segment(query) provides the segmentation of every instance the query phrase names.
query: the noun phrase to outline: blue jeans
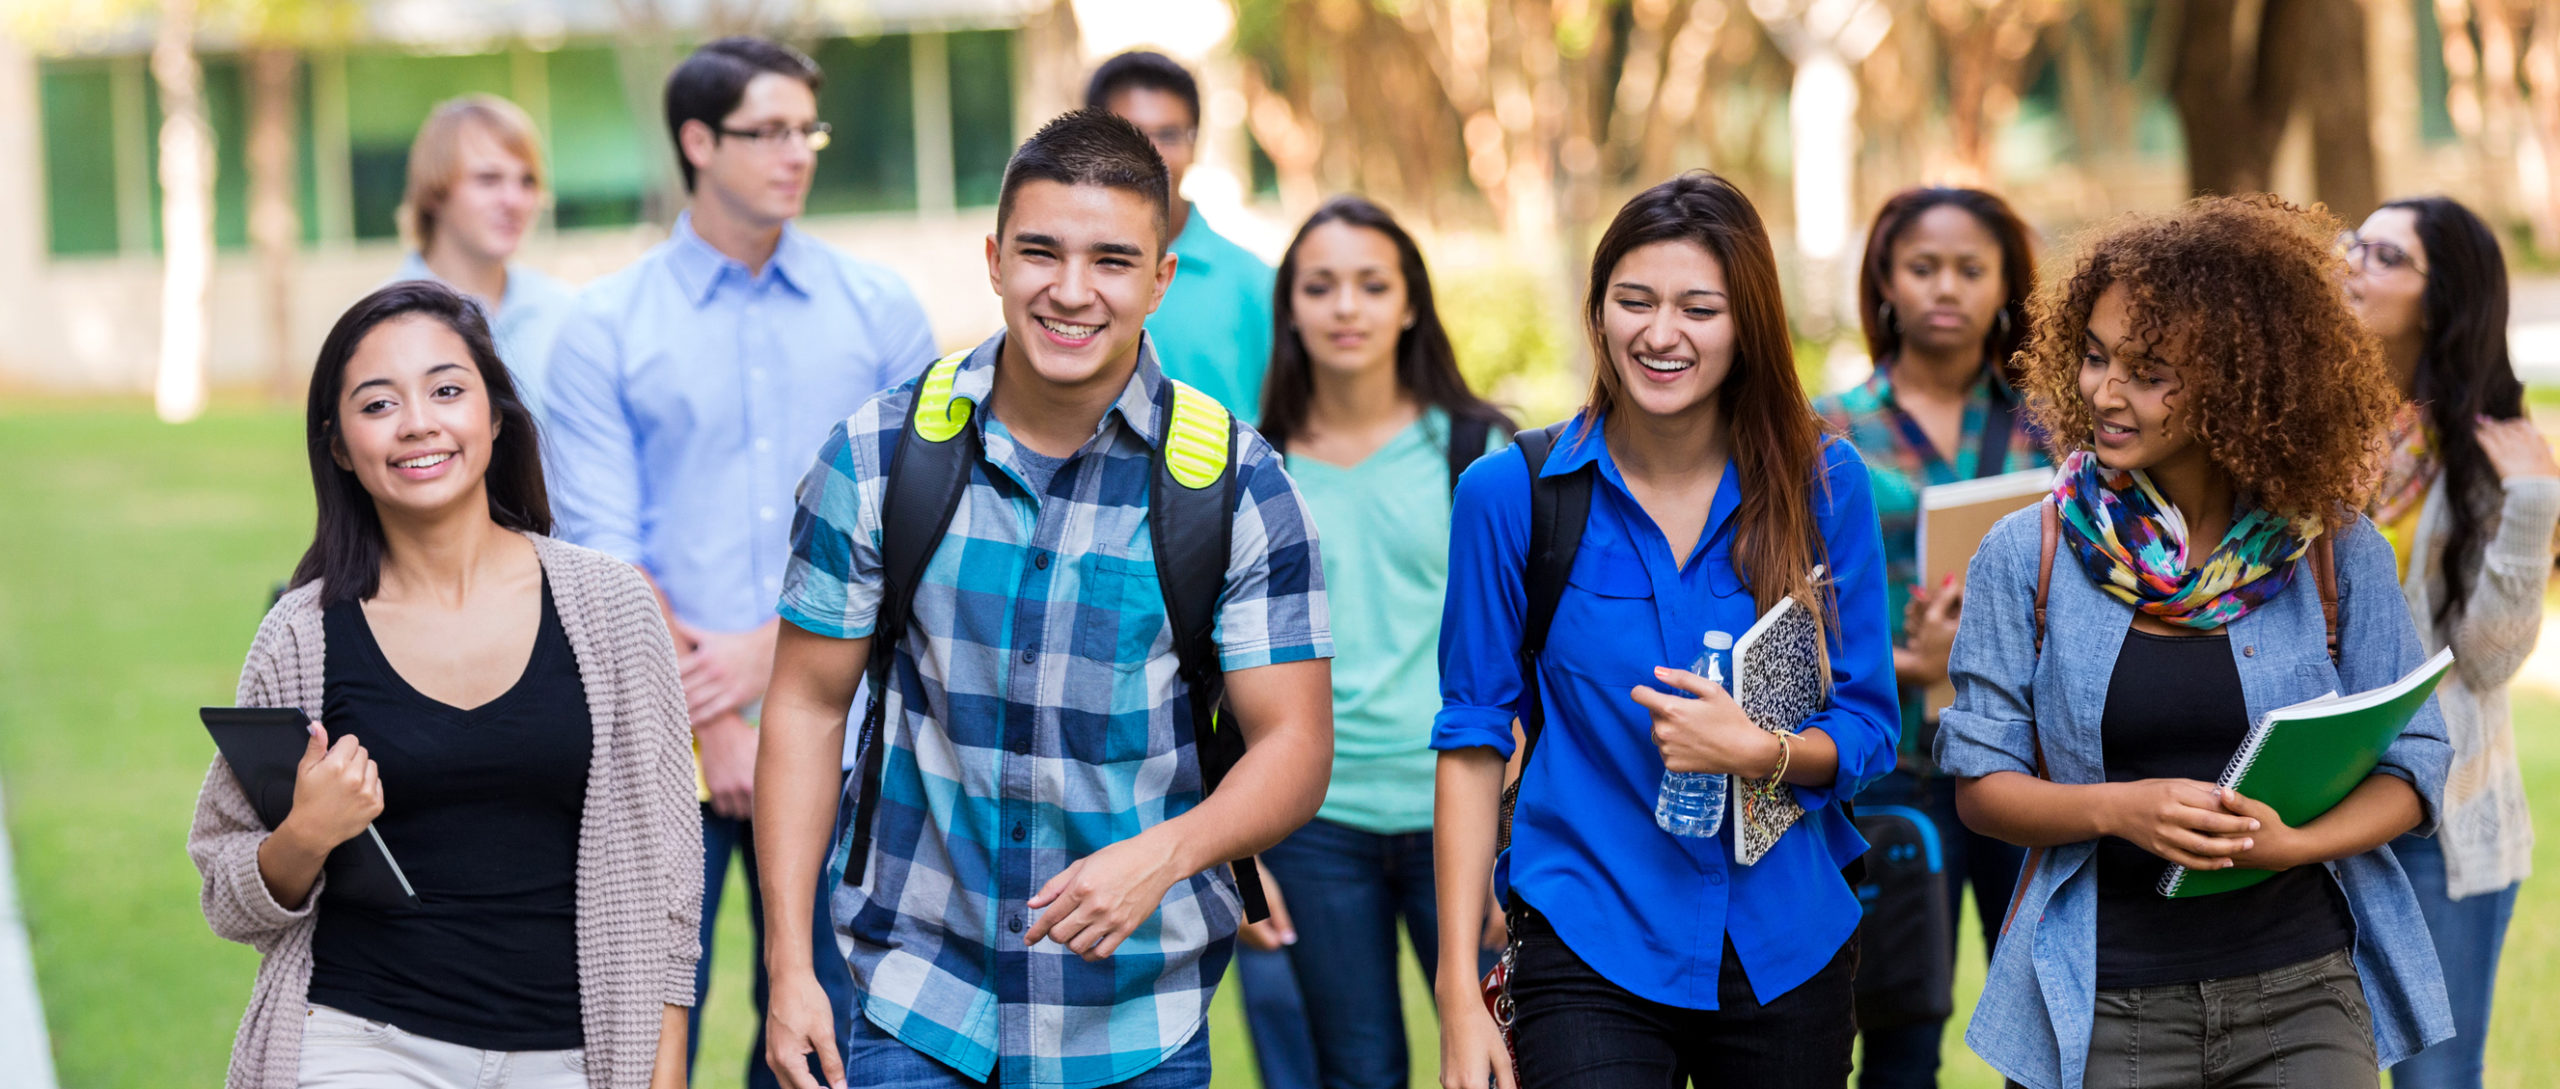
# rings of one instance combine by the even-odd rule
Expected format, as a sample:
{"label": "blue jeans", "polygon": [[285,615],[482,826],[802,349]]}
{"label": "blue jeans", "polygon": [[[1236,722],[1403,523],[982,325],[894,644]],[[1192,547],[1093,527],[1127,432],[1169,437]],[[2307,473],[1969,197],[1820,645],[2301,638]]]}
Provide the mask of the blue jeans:
{"label": "blue jeans", "polygon": [[[1996,942],[2002,919],[2024,861],[2024,850],[1969,830],[1955,811],[1954,777],[1897,770],[1869,785],[1856,799],[1858,804],[1897,804],[1922,809],[1938,825],[1947,880],[1948,920],[1959,928],[1964,887],[1971,883],[1986,956]],[[1936,1085],[1945,1021],[1928,1021],[1865,1031],[1858,1077],[1859,1089],[1930,1089]],[[1870,945],[1861,952],[1870,959],[1893,956],[1892,950]],[[1945,937],[1951,947],[1957,942],[1957,931],[1951,927]]]}
{"label": "blue jeans", "polygon": [[[1405,1089],[1411,1066],[1400,993],[1396,927],[1400,917],[1426,981],[1435,979],[1439,934],[1430,832],[1376,834],[1319,819],[1307,824],[1261,856],[1265,868],[1282,890],[1299,939],[1287,949],[1314,1042],[1315,1081],[1325,1089]],[[1481,968],[1489,969],[1498,952],[1486,951]]]}
{"label": "blue jeans", "polygon": [[2485,1041],[2492,1009],[2496,971],[2518,891],[2517,885],[2459,900],[2448,899],[2445,863],[2440,843],[2432,838],[2401,836],[2390,847],[2409,877],[2438,955],[2448,993],[2456,1036],[2427,1048],[2391,1068],[2393,1089],[2477,1089],[2482,1084]]}
{"label": "blue jeans", "polygon": [[[842,1033],[846,1081],[854,1089],[1002,1089],[1000,1075],[982,1083],[906,1045],[858,1011],[847,1015],[843,1006],[838,1006],[838,1022]],[[1106,1089],[1204,1089],[1210,1083],[1211,1063],[1207,1029],[1204,1023],[1191,1039],[1155,1067]]]}
{"label": "blue jeans", "polygon": [[[765,1061],[765,1019],[770,985],[764,963],[764,913],[751,822],[716,816],[706,804],[702,810],[704,850],[704,887],[700,929],[701,953],[695,981],[695,1005],[688,1012],[687,1063],[688,1083],[699,1048],[702,1004],[709,990],[714,933],[732,852],[742,857],[752,935],[753,980],[752,991],[756,1029],[746,1063],[744,1083],[747,1089],[779,1089],[780,1082]],[[839,955],[828,913],[828,891],[821,889],[813,902],[813,961],[819,981],[840,1017],[850,1004],[851,971]]]}
{"label": "blue jeans", "polygon": [[1289,955],[1283,951],[1255,950],[1238,940],[1235,945],[1235,976],[1262,1089],[1316,1089],[1315,1045],[1304,1002]]}

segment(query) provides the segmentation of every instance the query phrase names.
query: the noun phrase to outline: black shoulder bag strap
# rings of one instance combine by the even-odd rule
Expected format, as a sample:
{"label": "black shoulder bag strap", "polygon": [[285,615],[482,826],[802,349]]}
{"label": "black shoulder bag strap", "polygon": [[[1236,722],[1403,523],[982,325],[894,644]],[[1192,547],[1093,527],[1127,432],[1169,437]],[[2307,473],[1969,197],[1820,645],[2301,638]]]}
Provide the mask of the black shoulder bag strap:
{"label": "black shoulder bag strap", "polygon": [[1454,493],[1465,470],[1484,454],[1491,435],[1491,422],[1483,418],[1452,416],[1450,421],[1447,457],[1449,489]]}
{"label": "black shoulder bag strap", "polygon": [[1987,409],[1985,423],[1978,437],[1976,477],[1991,477],[2006,472],[2009,449],[2017,412],[2016,394],[1995,378]]}
{"label": "black shoulder bag strap", "polygon": [[863,882],[871,849],[886,743],[886,697],[897,646],[911,622],[913,597],[927,565],[946,532],[982,451],[979,413],[971,412],[955,432],[937,441],[921,434],[911,411],[891,458],[881,507],[883,584],[866,671],[870,695],[861,726],[853,832],[842,883],[855,886]]}
{"label": "black shoulder bag strap", "polygon": [[[1188,690],[1195,755],[1201,775],[1203,796],[1213,792],[1244,754],[1242,734],[1224,714],[1223,673],[1215,640],[1215,622],[1229,559],[1236,494],[1236,426],[1231,415],[1219,413],[1220,435],[1188,434],[1187,428],[1206,425],[1206,419],[1176,414],[1179,385],[1165,381],[1158,405],[1161,434],[1152,458],[1148,517],[1156,568],[1180,675]],[[1247,922],[1260,921],[1270,914],[1257,869],[1251,858],[1234,861],[1231,867]],[[1185,442],[1223,444],[1214,450],[1220,467],[1215,477],[1194,487],[1177,468],[1186,453],[1175,448]],[[1195,459],[1211,455],[1211,450],[1190,451]]]}
{"label": "black shoulder bag strap", "polygon": [[[1592,475],[1588,467],[1552,478],[1540,475],[1557,442],[1577,421],[1570,419],[1541,429],[1519,431],[1515,439],[1528,465],[1532,506],[1530,550],[1522,573],[1527,606],[1518,654],[1523,687],[1520,762],[1522,780],[1543,728],[1543,706],[1536,665],[1558,606],[1588,518],[1592,497]],[[1507,850],[1520,779],[1505,787],[1501,803],[1497,850]]]}

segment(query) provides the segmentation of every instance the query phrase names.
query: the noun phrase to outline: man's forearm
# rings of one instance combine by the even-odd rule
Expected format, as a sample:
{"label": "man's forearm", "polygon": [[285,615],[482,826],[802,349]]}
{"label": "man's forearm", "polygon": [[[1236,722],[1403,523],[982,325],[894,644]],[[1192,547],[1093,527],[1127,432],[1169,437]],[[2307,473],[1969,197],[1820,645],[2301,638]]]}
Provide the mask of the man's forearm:
{"label": "man's forearm", "polygon": [[777,647],[773,683],[767,697],[755,778],[754,829],[766,918],[766,962],[770,974],[807,970],[811,964],[811,913],[838,799],[844,724],[871,640],[833,640],[792,627],[783,629]]}
{"label": "man's forearm", "polygon": [[1313,818],[1325,795],[1332,754],[1329,728],[1311,725],[1271,730],[1249,747],[1215,792],[1188,812],[1157,827],[1170,840],[1180,872],[1196,873],[1226,862],[1251,856],[1278,843]]}

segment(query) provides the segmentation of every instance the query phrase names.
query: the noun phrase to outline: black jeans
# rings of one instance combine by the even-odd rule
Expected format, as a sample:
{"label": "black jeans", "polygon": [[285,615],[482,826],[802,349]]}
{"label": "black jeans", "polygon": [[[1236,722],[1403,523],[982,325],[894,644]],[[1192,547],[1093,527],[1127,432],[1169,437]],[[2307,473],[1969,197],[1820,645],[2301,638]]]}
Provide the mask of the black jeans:
{"label": "black jeans", "polygon": [[1747,1089],[1840,1089],[1850,1077],[1854,1023],[1851,982],[1857,955],[1854,937],[1811,979],[1764,1005],[1755,998],[1729,940],[1724,947],[1716,1011],[1679,1008],[1635,996],[1598,974],[1559,939],[1543,918],[1531,911],[1518,925],[1519,952],[1510,984],[1515,1003],[1520,1089],[1663,1089],[1685,1085]]}

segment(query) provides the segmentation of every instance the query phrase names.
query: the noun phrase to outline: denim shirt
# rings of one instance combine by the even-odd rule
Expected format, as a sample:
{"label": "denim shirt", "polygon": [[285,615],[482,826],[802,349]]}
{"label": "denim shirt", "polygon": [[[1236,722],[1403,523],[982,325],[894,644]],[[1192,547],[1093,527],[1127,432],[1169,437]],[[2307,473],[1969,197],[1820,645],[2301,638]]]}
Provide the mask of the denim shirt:
{"label": "denim shirt", "polygon": [[[1956,702],[1942,717],[1935,759],[1948,774],[1972,779],[2005,770],[2034,775],[2035,739],[2040,734],[2051,780],[2065,784],[2104,783],[2100,721],[2133,608],[2100,590],[2067,551],[2056,560],[2048,598],[2044,653],[2039,657],[2033,618],[2041,531],[2037,507],[2004,517],[1971,563],[1965,606],[1951,661]],[[2021,886],[1967,1033],[1966,1044],[2002,1074],[2032,1089],[2082,1085],[2094,1019],[2097,894],[2093,840],[2044,850]],[[2332,692],[2355,693],[2388,685],[2423,662],[2424,652],[2398,590],[2393,551],[2369,522],[2359,517],[2335,542],[2341,661],[2329,660],[2317,586],[2306,570],[2279,594],[2226,627],[2251,721],[2267,711]],[[2343,892],[2355,923],[2354,959],[2371,1012],[2378,1059],[2386,1067],[2453,1033],[2434,947],[2407,878],[2387,845],[2326,865]],[[2432,698],[2384,754],[2378,771],[2408,780],[2423,800],[2419,834],[2432,834],[2450,760],[2443,722]]]}

